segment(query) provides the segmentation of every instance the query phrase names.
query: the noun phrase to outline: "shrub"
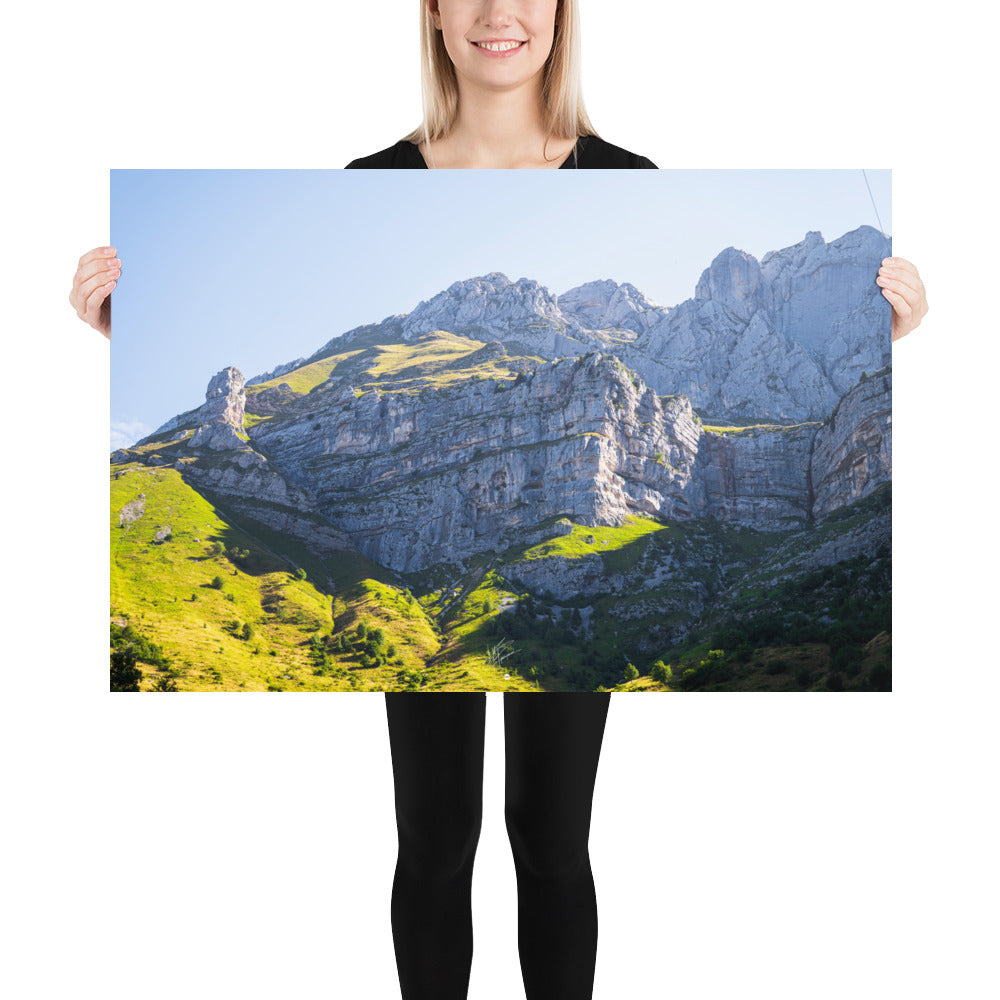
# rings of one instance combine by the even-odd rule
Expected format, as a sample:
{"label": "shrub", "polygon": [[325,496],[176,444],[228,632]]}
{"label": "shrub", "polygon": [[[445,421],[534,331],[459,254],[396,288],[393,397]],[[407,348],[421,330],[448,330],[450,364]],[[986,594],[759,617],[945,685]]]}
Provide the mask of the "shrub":
{"label": "shrub", "polygon": [[130,647],[113,650],[110,655],[110,691],[139,691],[143,672],[137,667],[135,655]]}
{"label": "shrub", "polygon": [[113,622],[110,626],[110,646],[116,650],[125,648],[129,649],[137,661],[147,662],[163,669],[170,665],[170,660],[163,652],[161,647],[135,631],[131,625],[120,626]]}
{"label": "shrub", "polygon": [[650,676],[652,680],[661,683],[666,683],[672,675],[672,667],[666,665],[661,659],[654,662],[650,670]]}
{"label": "shrub", "polygon": [[222,577],[217,574],[212,580],[210,584],[212,588],[221,590],[224,584]]}

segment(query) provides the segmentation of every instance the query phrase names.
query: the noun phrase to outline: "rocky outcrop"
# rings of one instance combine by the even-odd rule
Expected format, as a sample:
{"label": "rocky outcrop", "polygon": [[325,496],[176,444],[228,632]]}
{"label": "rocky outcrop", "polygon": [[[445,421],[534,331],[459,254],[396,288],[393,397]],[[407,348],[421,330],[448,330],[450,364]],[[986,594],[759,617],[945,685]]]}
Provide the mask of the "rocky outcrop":
{"label": "rocky outcrop", "polygon": [[210,447],[223,448],[229,446],[223,442],[231,440],[232,436],[225,428],[234,431],[241,431],[244,423],[246,398],[244,376],[235,366],[229,366],[215,375],[208,384],[205,401],[201,406],[183,413],[167,421],[151,434],[139,441],[136,446],[140,446],[180,428],[196,427],[201,429],[206,425],[211,425],[204,433],[200,441]]}
{"label": "rocky outcrop", "polygon": [[209,448],[215,450],[228,450],[240,448],[244,442],[231,425],[226,422],[219,421],[200,424],[190,439],[190,448]]}

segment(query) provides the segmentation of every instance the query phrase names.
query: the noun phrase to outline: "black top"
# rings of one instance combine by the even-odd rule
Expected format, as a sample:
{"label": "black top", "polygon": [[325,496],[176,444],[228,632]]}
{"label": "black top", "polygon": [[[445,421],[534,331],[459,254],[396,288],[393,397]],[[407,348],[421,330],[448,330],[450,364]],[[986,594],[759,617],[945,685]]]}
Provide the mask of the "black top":
{"label": "black top", "polygon": [[[657,169],[656,165],[650,160],[607,142],[596,136],[582,136],[577,139],[576,146],[559,168],[622,169]],[[394,145],[373,154],[353,160],[344,168],[385,169],[428,169],[417,144],[404,140],[400,140]]]}

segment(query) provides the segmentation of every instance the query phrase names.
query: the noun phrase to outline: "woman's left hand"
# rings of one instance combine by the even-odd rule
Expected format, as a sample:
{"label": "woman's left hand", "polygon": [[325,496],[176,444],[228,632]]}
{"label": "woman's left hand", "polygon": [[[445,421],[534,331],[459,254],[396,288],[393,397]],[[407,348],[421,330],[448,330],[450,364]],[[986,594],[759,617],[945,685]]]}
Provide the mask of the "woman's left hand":
{"label": "woman's left hand", "polygon": [[893,307],[892,318],[891,338],[893,342],[910,332],[917,327],[928,310],[925,289],[915,266],[907,260],[896,257],[883,259],[876,281],[882,288],[882,293]]}

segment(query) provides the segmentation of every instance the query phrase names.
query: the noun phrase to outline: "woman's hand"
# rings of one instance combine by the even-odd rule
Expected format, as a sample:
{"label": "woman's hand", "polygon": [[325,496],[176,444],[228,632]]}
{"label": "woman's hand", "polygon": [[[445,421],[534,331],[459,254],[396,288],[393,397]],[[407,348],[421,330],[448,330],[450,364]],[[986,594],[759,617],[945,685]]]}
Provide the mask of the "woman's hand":
{"label": "woman's hand", "polygon": [[121,262],[116,256],[114,247],[98,247],[85,254],[80,258],[69,297],[70,302],[79,317],[110,339],[111,335],[110,295],[120,274]]}
{"label": "woman's hand", "polygon": [[883,259],[876,281],[882,288],[882,293],[893,307],[892,317],[891,338],[893,342],[910,332],[917,327],[928,310],[924,286],[915,267],[907,260],[896,257]]}

